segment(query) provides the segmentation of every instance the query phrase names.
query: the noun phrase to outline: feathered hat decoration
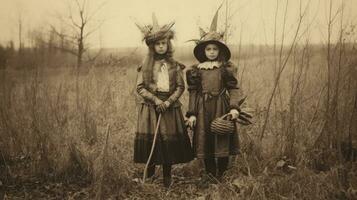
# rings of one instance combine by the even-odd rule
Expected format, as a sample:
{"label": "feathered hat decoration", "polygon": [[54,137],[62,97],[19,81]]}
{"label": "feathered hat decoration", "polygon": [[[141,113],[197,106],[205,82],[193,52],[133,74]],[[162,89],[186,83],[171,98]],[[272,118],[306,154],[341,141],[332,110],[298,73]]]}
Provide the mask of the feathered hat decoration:
{"label": "feathered hat decoration", "polygon": [[174,32],[170,29],[173,27],[174,23],[175,22],[171,22],[160,27],[157,19],[155,13],[152,14],[152,18],[153,24],[151,25],[142,25],[136,22],[135,24],[139,29],[143,35],[143,41],[144,39],[147,45],[148,45],[158,40],[166,38],[171,39],[174,37]]}

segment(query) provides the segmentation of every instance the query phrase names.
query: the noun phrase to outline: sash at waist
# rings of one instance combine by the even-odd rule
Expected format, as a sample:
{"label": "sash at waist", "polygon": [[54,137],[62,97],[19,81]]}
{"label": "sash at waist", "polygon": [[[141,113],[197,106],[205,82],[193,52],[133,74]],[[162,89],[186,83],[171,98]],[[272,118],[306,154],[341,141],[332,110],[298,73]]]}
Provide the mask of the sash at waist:
{"label": "sash at waist", "polygon": [[206,100],[210,99],[224,95],[225,95],[227,90],[224,87],[222,90],[218,92],[214,92],[210,91],[211,92],[206,92],[201,90],[198,94],[204,98]]}

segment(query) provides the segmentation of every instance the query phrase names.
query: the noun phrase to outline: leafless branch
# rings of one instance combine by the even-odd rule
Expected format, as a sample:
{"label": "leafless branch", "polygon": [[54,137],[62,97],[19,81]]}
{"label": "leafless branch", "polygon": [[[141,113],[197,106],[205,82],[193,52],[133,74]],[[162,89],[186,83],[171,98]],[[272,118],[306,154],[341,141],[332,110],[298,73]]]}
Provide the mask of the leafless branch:
{"label": "leafless branch", "polygon": [[260,140],[262,140],[263,139],[267,124],[269,118],[271,105],[276,91],[278,87],[281,75],[287,65],[286,65],[289,59],[296,44],[296,41],[300,32],[301,25],[307,10],[308,6],[309,5],[307,5],[302,13],[300,8],[300,13],[299,18],[296,29],[295,30],[295,34],[291,43],[290,46],[289,50],[281,65],[279,63],[279,69],[274,85],[273,90],[268,101],[267,111],[260,136]]}

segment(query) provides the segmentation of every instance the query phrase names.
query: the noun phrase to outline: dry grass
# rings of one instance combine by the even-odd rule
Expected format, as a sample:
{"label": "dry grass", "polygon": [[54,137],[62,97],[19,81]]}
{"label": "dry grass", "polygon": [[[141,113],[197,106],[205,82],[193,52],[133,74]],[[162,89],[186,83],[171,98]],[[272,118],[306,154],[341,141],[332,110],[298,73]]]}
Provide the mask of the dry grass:
{"label": "dry grass", "polygon": [[[71,199],[91,198],[107,199],[260,199],[346,199],[355,193],[352,189],[357,187],[355,169],[352,164],[348,167],[339,165],[333,150],[326,155],[326,151],[313,145],[321,133],[323,120],[323,110],[319,98],[315,98],[321,91],[324,85],[324,63],[322,54],[317,51],[312,54],[309,70],[305,72],[306,78],[300,96],[302,102],[297,113],[299,121],[294,121],[296,132],[292,150],[295,156],[286,156],[285,150],[290,138],[285,134],[288,126],[290,86],[293,69],[291,61],[282,76],[280,94],[283,98],[271,111],[271,117],[264,139],[260,142],[259,135],[266,110],[265,106],[272,87],[272,65],[273,60],[271,56],[246,56],[240,62],[239,75],[242,87],[248,96],[249,107],[254,111],[255,125],[241,128],[242,155],[232,159],[232,166],[221,183],[204,187],[199,184],[202,172],[202,163],[195,161],[185,165],[177,165],[174,169],[174,186],[166,191],[161,185],[161,178],[156,179],[153,183],[143,184],[138,181],[142,175],[143,166],[134,164],[132,160],[133,140],[136,123],[135,90],[134,86],[137,62],[118,67],[89,67],[81,72],[79,77],[80,93],[80,108],[76,107],[75,73],[69,68],[20,70],[5,69],[1,71],[0,116],[1,181],[6,185],[20,184],[32,177],[42,177],[48,181],[63,182],[85,178],[87,184],[75,192],[69,193],[64,189],[64,198]],[[181,99],[185,112],[188,99],[186,91]],[[353,105],[349,100],[340,105],[347,110]],[[343,187],[341,179],[347,178],[349,185]],[[12,197],[25,195],[11,192],[7,196]],[[282,167],[277,167],[277,163],[282,160],[287,164]],[[348,99],[352,94],[347,92],[341,94]],[[108,141],[106,129],[109,123],[110,132]],[[183,60],[186,65],[192,64],[193,60]],[[328,169],[318,169],[324,164]],[[295,168],[285,168],[289,165]]]}

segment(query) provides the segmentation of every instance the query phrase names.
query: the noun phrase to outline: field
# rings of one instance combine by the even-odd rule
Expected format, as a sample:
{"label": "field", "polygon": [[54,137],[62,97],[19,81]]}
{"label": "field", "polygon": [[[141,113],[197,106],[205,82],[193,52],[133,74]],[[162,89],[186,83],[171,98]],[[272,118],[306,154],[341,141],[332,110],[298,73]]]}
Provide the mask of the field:
{"label": "field", "polygon": [[[238,65],[238,76],[242,90],[247,96],[247,106],[254,115],[254,125],[239,128],[242,154],[231,158],[230,167],[222,181],[217,184],[201,185],[200,179],[203,174],[203,167],[200,160],[174,167],[173,187],[166,189],[162,187],[161,169],[157,170],[158,178],[146,184],[140,182],[144,166],[132,162],[134,133],[136,122],[136,92],[135,88],[136,70],[143,57],[142,51],[129,50],[112,54],[106,53],[97,63],[86,64],[76,75],[76,69],[69,67],[45,67],[41,66],[16,68],[10,67],[1,69],[0,100],[0,187],[6,199],[357,199],[357,172],[355,160],[357,128],[356,97],[357,73],[355,57],[356,51],[348,47],[342,56],[337,54],[330,62],[333,70],[331,74],[331,84],[327,84],[327,69],[326,52],[323,46],[296,46],[278,80],[276,92],[272,93],[277,75],[288,54],[284,49],[282,56],[274,54],[270,47],[246,46],[240,51],[234,50],[232,61]],[[177,48],[175,57],[186,65],[186,69],[195,62],[190,52],[187,48]],[[181,99],[185,113],[188,99],[186,90]],[[117,62],[105,62],[114,57]],[[267,106],[272,95],[272,106]]]}

